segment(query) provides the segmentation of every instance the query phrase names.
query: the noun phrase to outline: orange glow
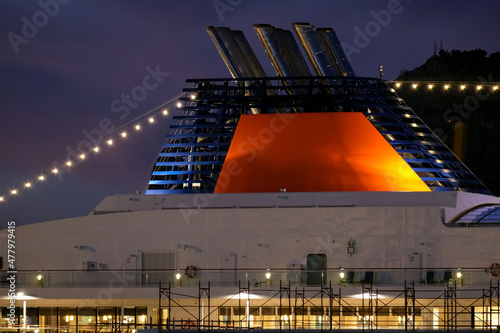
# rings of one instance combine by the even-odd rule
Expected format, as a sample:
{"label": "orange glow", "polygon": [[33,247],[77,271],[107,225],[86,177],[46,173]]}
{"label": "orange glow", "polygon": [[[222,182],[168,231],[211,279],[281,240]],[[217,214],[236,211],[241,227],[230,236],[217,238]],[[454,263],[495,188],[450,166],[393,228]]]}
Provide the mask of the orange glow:
{"label": "orange glow", "polygon": [[303,113],[299,114],[272,114],[242,115],[238,125],[214,192],[219,193],[278,192],[283,189],[289,192],[344,191],[430,191],[425,184],[366,118],[362,113]]}

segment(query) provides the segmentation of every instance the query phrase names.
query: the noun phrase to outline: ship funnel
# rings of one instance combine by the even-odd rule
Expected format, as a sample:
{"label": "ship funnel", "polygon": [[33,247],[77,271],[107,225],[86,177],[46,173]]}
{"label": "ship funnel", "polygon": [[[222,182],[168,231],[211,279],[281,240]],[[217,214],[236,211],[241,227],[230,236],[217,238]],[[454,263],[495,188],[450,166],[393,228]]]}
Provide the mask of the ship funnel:
{"label": "ship funnel", "polygon": [[329,52],[329,46],[325,44],[324,39],[313,26],[307,23],[293,23],[293,27],[305,51],[317,74],[321,76],[341,76],[342,74],[335,66],[335,61],[332,56],[333,52]]}

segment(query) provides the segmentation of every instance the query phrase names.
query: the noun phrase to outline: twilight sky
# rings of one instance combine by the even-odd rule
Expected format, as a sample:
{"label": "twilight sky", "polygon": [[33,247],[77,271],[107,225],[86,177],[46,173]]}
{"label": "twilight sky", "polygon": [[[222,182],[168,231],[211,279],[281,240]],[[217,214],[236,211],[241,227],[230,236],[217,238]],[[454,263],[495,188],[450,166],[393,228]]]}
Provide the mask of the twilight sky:
{"label": "twilight sky", "polygon": [[[386,79],[393,80],[403,68],[412,69],[422,64],[433,52],[435,41],[443,41],[445,50],[468,50],[480,48],[490,53],[500,51],[500,40],[497,35],[500,30],[500,1],[362,0],[358,1],[314,0],[143,0],[139,1],[55,0],[26,1],[0,0],[0,195],[5,199],[0,205],[0,228],[5,228],[8,220],[15,220],[18,225],[87,214],[107,195],[133,193],[146,187],[151,167],[168,131],[169,119],[157,119],[154,125],[144,124],[139,135],[129,128],[130,135],[124,140],[114,133],[115,144],[110,148],[103,147],[99,154],[89,157],[57,178],[49,174],[53,161],[64,161],[63,156],[100,128],[119,127],[180,94],[187,78],[210,78],[230,76],[205,30],[206,25],[225,26],[243,31],[269,76],[274,76],[270,63],[253,30],[253,24],[268,23],[280,28],[291,29],[292,22],[309,22],[317,27],[333,27],[344,44],[357,76],[378,76],[378,65],[384,65]],[[139,100],[125,102],[121,96],[133,92],[142,93]],[[42,173],[47,179],[41,184],[35,178]],[[25,189],[23,183],[32,180],[32,188]],[[17,189],[19,194],[11,196],[11,189]],[[174,104],[169,107],[171,117]]]}

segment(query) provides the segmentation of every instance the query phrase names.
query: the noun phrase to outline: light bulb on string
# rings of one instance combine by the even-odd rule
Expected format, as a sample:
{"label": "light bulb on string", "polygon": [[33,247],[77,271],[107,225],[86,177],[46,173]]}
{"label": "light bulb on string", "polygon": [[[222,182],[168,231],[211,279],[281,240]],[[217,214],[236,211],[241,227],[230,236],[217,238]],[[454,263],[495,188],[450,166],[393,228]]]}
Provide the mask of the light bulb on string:
{"label": "light bulb on string", "polygon": [[14,188],[11,192],[12,195],[16,195],[17,194],[17,190],[15,189]]}
{"label": "light bulb on string", "polygon": [[154,123],[154,121],[155,121],[153,117],[151,117],[148,119],[149,123]]}
{"label": "light bulb on string", "polygon": [[110,147],[113,143],[113,140],[111,139],[110,138],[107,142],[107,143]]}
{"label": "light bulb on string", "polygon": [[97,146],[93,148],[94,152],[97,152],[95,153],[99,152],[99,146],[98,148]]}
{"label": "light bulb on string", "polygon": [[120,135],[124,138],[126,138],[127,137],[127,133],[126,132],[122,132]]}
{"label": "light bulb on string", "polygon": [[138,123],[136,126],[135,124],[135,128],[137,131],[141,129],[141,127]]}
{"label": "light bulb on string", "polygon": [[31,187],[31,183],[30,182],[26,182],[25,185],[26,188],[30,188]]}
{"label": "light bulb on string", "polygon": [[168,111],[169,110],[165,109],[162,111],[163,115],[168,115]]}
{"label": "light bulb on string", "polygon": [[43,181],[45,179],[44,175],[41,175],[38,177],[39,181]]}
{"label": "light bulb on string", "polygon": [[60,171],[56,168],[54,168],[53,170],[52,168],[52,173],[55,174],[56,174]]}

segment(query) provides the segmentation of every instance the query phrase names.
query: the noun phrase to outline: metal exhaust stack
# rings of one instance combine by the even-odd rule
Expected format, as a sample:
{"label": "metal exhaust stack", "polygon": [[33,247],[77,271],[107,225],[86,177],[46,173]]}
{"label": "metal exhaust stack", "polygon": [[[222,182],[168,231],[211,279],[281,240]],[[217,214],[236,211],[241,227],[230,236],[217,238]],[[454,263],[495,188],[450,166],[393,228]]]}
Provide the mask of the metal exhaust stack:
{"label": "metal exhaust stack", "polygon": [[206,29],[217,48],[226,65],[234,78],[249,77],[253,76],[249,65],[240,47],[234,37],[230,29],[228,28],[215,27],[209,26]]}
{"label": "metal exhaust stack", "polygon": [[293,27],[306,53],[318,76],[339,76],[343,73],[338,72],[334,65],[335,61],[332,57],[331,53],[328,50],[329,47],[324,42],[322,37],[313,26],[307,23],[293,23]]}
{"label": "metal exhaust stack", "polygon": [[266,24],[257,24],[253,26],[258,36],[278,75],[283,77],[294,76],[310,76],[311,74],[297,44],[293,38],[293,36],[290,31],[274,28],[273,26]]}
{"label": "metal exhaust stack", "polygon": [[[270,25],[266,24],[257,24],[253,26],[259,38],[265,49],[266,53],[270,59],[273,66],[278,76],[283,78],[282,83],[287,86],[300,85],[307,85],[309,81],[300,79],[292,81],[284,79],[290,77],[311,76],[308,66],[300,51],[299,47],[290,31],[281,29],[277,29]],[[298,94],[303,94],[307,93],[307,89],[303,88],[296,88],[294,89],[287,89],[287,93],[291,95]],[[295,112],[302,112],[303,110],[299,108],[294,108]]]}
{"label": "metal exhaust stack", "polygon": [[344,76],[350,77],[354,77],[355,75],[351,65],[337,36],[335,32],[332,28],[318,28],[317,30],[320,35],[324,38],[324,44],[329,45],[329,51],[331,55],[334,60],[334,65],[339,73]]}
{"label": "metal exhaust stack", "polygon": [[[260,63],[244,35],[241,31],[233,31],[228,28],[208,26],[206,29],[230,72],[233,78],[250,78],[267,77]],[[243,81],[242,82],[247,88],[257,84],[262,84],[255,80]],[[260,110],[255,108],[251,108],[252,113],[256,114],[260,113]],[[245,94],[249,95],[254,93],[250,90],[245,90]],[[266,94],[274,92],[266,90]]]}

